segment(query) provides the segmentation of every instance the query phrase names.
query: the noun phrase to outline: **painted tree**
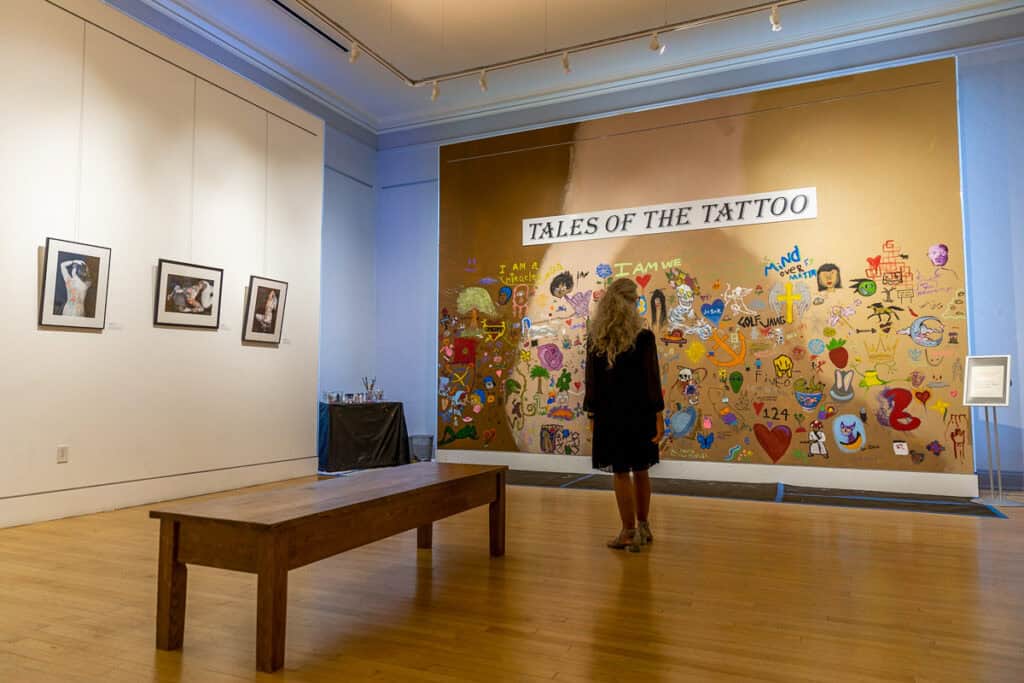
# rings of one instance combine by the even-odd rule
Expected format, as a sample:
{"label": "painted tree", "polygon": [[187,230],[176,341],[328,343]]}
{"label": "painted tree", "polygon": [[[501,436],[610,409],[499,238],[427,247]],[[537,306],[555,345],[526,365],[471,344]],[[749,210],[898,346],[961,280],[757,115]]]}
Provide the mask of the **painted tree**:
{"label": "painted tree", "polygon": [[543,390],[541,384],[542,379],[549,378],[550,376],[547,369],[540,365],[536,365],[531,369],[530,376],[532,378],[537,378],[538,382],[537,393],[541,393]]}
{"label": "painted tree", "polygon": [[571,385],[571,374],[564,368],[556,381],[556,388],[561,392],[567,392]]}
{"label": "painted tree", "polygon": [[459,295],[457,301],[457,310],[460,315],[470,315],[471,323],[468,329],[475,330],[479,329],[478,323],[480,314],[491,317],[497,317],[499,314],[488,291],[481,287],[466,287]]}

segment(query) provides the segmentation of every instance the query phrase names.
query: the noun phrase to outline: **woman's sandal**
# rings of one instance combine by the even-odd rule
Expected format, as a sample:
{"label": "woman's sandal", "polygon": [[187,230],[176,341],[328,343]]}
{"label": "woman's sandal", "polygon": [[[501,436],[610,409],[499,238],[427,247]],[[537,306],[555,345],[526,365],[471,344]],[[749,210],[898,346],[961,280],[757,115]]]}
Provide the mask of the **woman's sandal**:
{"label": "woman's sandal", "polygon": [[650,527],[649,522],[646,521],[638,522],[637,534],[640,536],[640,545],[649,545],[653,543],[653,536]]}
{"label": "woman's sandal", "polygon": [[617,537],[608,541],[606,545],[610,548],[615,549],[627,549],[631,552],[640,552],[641,536],[636,529],[622,529]]}

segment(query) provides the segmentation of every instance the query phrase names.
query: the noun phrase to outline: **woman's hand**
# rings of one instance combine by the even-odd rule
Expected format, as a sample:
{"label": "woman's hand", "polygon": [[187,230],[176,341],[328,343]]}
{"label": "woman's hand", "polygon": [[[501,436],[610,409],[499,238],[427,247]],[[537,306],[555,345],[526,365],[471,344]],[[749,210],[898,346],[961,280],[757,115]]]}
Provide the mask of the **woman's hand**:
{"label": "woman's hand", "polygon": [[664,421],[664,416],[663,411],[656,414],[656,433],[652,440],[655,443],[660,443],[664,437],[665,428]]}

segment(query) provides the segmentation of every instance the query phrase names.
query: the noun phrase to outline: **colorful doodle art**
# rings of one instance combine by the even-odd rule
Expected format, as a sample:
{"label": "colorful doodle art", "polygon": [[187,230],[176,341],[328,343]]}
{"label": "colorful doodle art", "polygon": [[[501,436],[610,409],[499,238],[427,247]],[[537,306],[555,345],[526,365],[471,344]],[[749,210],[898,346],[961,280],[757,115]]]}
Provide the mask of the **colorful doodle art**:
{"label": "colorful doodle art", "polygon": [[[589,456],[593,431],[583,409],[588,323],[610,281],[628,277],[637,283],[641,298],[636,311],[656,336],[666,408],[663,459],[939,472],[971,472],[971,424],[958,392],[968,347],[952,66],[917,65],[941,89],[894,88],[925,77],[864,75],[860,82],[880,84],[872,98],[840,97],[850,83],[826,82],[836,94],[811,100],[831,103],[778,108],[777,122],[769,126],[757,116],[721,117],[716,111],[745,111],[746,100],[699,103],[635,115],[629,122],[576,125],[442,148],[437,432],[440,447],[535,453],[546,457]],[[672,202],[689,196],[725,196],[818,182],[818,217],[795,222],[643,235],[642,227],[624,238],[522,246],[521,221],[531,217]],[[818,124],[821,109],[856,112],[847,118],[871,133],[846,140]],[[779,131],[799,131],[799,164]],[[750,179],[732,171],[737,168],[772,169]],[[835,164],[855,159],[860,166],[839,172]]]}

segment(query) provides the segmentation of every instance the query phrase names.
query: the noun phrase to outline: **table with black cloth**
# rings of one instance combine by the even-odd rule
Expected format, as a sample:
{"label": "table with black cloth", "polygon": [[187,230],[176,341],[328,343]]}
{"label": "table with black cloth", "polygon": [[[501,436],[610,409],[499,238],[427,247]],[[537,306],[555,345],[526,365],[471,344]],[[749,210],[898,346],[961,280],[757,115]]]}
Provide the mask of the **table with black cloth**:
{"label": "table with black cloth", "polygon": [[334,472],[409,464],[411,460],[408,436],[402,402],[374,402],[337,404],[320,403],[318,431],[318,469],[322,472]]}

